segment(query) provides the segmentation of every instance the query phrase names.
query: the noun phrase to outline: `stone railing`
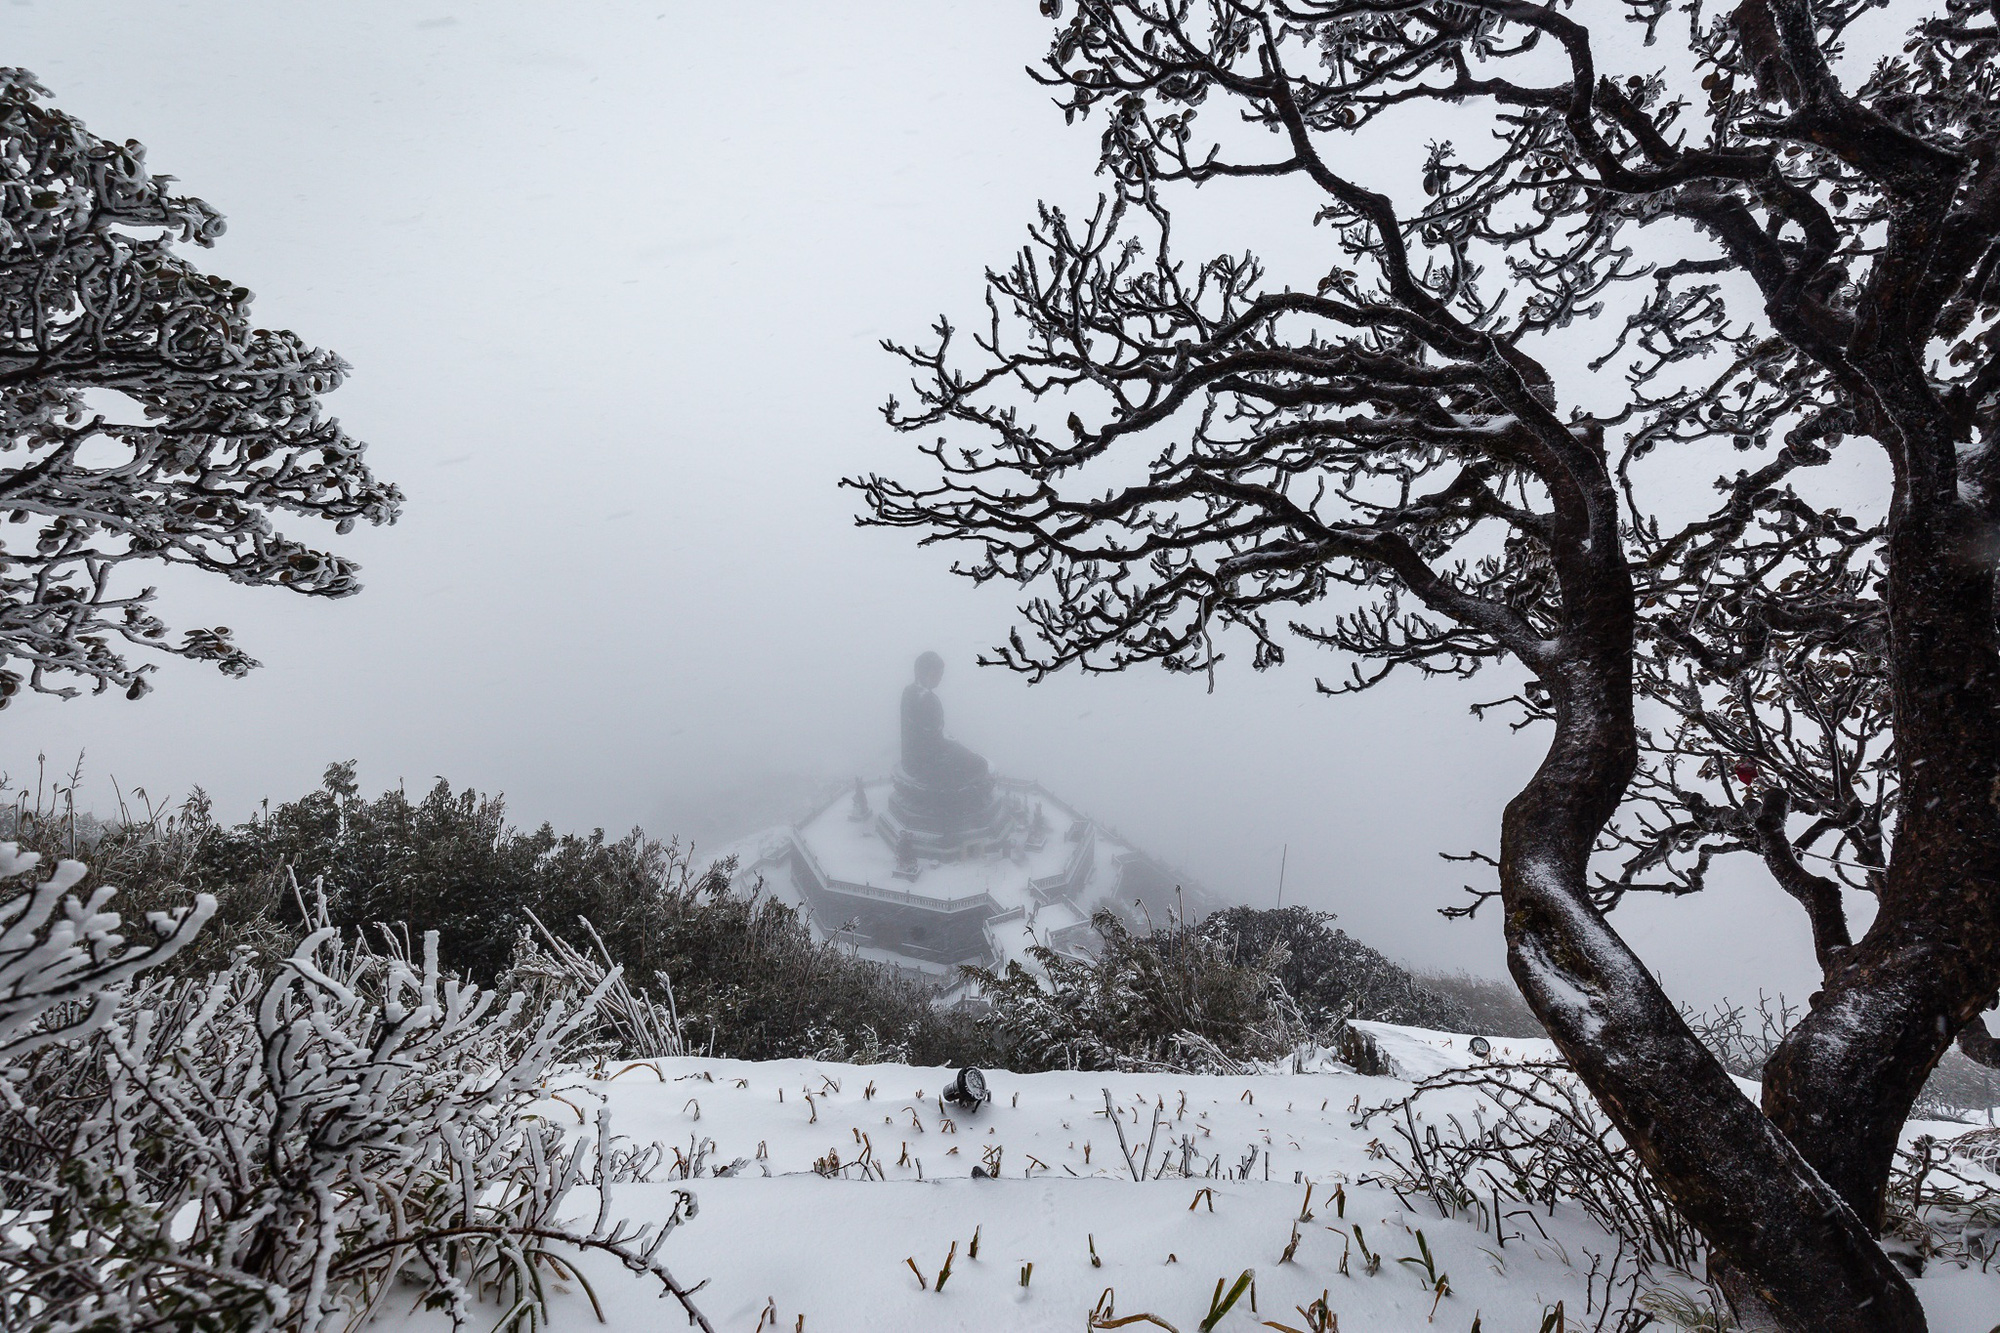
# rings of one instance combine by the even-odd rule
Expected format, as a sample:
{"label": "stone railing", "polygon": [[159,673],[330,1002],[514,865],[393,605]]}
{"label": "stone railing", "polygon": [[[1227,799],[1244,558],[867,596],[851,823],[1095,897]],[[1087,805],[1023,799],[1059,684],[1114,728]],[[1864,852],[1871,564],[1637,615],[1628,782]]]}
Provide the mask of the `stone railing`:
{"label": "stone railing", "polygon": [[1095,823],[1085,820],[1083,824],[1083,831],[1064,870],[1057,875],[1040,877],[1029,881],[1030,889],[1040,903],[1072,899],[1083,888],[1093,867],[1097,837]]}
{"label": "stone railing", "polygon": [[1089,922],[1082,922],[1052,930],[1047,937],[1048,947],[1059,952],[1080,948],[1089,953],[1097,942],[1096,930]]}
{"label": "stone railing", "polygon": [[982,907],[989,912],[998,911],[998,905],[988,892],[947,899],[928,896],[908,891],[824,877],[820,885],[829,892],[890,902],[944,914],[960,912]]}

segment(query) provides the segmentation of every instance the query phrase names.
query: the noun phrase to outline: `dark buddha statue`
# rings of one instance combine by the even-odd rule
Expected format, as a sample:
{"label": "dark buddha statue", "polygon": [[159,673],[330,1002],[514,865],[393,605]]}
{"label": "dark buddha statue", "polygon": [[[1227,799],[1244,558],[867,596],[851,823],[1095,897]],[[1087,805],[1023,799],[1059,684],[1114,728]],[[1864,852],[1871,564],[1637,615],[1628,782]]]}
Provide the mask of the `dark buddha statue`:
{"label": "dark buddha statue", "polygon": [[935,691],[943,675],[944,660],[932,651],[917,658],[913,681],[905,688],[901,700],[901,762],[891,806],[909,826],[943,837],[973,833],[990,823],[995,805],[995,785],[986,759],[945,735],[942,704]]}
{"label": "dark buddha statue", "polygon": [[944,662],[936,652],[925,652],[916,660],[914,679],[904,690],[901,702],[901,754],[903,770],[912,778],[931,785],[956,788],[982,780],[989,774],[987,760],[944,735],[942,705],[935,691],[942,678]]}

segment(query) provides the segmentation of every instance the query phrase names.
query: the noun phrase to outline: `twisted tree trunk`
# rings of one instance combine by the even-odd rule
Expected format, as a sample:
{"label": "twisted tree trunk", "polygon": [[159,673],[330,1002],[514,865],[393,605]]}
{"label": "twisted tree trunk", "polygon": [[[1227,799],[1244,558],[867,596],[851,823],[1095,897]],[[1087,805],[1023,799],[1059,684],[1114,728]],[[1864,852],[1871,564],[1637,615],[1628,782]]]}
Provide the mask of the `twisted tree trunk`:
{"label": "twisted tree trunk", "polygon": [[[1868,1218],[1828,1184],[1780,1129],[1745,1097],[1638,958],[1595,909],[1587,892],[1587,866],[1598,835],[1616,808],[1637,765],[1631,672],[1634,612],[1629,573],[1621,558],[1599,554],[1571,573],[1590,577],[1592,590],[1577,589],[1562,665],[1543,674],[1555,709],[1555,737],[1539,770],[1509,804],[1503,816],[1500,869],[1510,970],[1538,1018],[1663,1189],[1710,1243],[1715,1271],[1744,1325],[1798,1333],[1919,1333],[1927,1324],[1914,1292],[1874,1238]],[[1608,480],[1590,509],[1611,512]],[[1607,545],[1592,540],[1581,549],[1601,553]]]}
{"label": "twisted tree trunk", "polygon": [[[1510,968],[1533,1010],[1659,1184],[1711,1244],[1714,1268],[1745,1326],[1805,1333],[1913,1333],[1927,1326],[1913,1291],[1874,1239],[1871,1228],[1743,1093],[1687,1026],[1655,980],[1588,902],[1583,869],[1596,831],[1629,773],[1629,716],[1616,726],[1597,681],[1584,681],[1581,700],[1560,701],[1557,737],[1541,769],[1508,806],[1503,821],[1501,868]],[[1596,717],[1573,716],[1594,699]]]}

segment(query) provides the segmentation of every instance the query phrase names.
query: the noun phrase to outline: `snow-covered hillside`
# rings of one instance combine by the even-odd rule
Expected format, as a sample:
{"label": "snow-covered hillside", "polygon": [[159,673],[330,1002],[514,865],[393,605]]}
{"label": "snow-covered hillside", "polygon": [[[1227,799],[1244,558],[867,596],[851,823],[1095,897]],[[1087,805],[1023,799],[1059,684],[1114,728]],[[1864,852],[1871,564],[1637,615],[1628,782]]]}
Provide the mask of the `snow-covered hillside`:
{"label": "snow-covered hillside", "polygon": [[[678,1189],[696,1193],[700,1213],[673,1235],[664,1254],[682,1281],[706,1280],[697,1300],[717,1331],[1084,1329],[1094,1308],[1119,1319],[1147,1313],[1184,1333],[1203,1327],[1217,1289],[1249,1270],[1255,1282],[1214,1328],[1314,1327],[1298,1310],[1323,1297],[1346,1333],[1428,1330],[1539,1333],[1560,1301],[1565,1329],[1597,1329],[1615,1244],[1574,1206],[1509,1213],[1501,1237],[1361,1178],[1381,1169],[1385,1122],[1358,1127],[1356,1110],[1404,1097],[1414,1080],[1470,1061],[1463,1037],[1369,1024],[1399,1077],[1365,1077],[1325,1060],[1311,1072],[1232,1077],[1161,1074],[992,1074],[993,1102],[972,1116],[938,1102],[951,1071],[903,1066],[681,1058],[621,1064],[552,1088],[548,1109],[587,1132],[607,1105],[618,1139],[664,1145],[650,1182],[617,1187],[613,1209],[642,1221],[667,1217]],[[1936,1333],[1988,1333],[2000,1318],[2000,1273],[1934,1262],[1918,1284]],[[647,1333],[683,1325],[656,1285],[594,1255],[580,1261],[611,1333]],[[589,1296],[575,1289],[554,1299],[555,1328],[573,1333],[598,1325]],[[1148,1179],[1136,1182],[1104,1103],[1107,1089],[1131,1154]],[[1546,1056],[1547,1043],[1499,1042],[1493,1056]],[[1459,1092],[1431,1106],[1430,1115],[1472,1111],[1472,1094]],[[442,1323],[441,1315],[409,1315],[412,1333]],[[1941,1137],[1965,1126],[1929,1126]]]}

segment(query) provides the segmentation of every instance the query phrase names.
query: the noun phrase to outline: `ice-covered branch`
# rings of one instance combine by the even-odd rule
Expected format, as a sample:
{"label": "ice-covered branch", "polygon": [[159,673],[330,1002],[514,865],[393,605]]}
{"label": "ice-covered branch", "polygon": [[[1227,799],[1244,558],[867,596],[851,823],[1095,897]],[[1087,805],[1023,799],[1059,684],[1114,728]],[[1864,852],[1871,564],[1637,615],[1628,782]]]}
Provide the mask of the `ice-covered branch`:
{"label": "ice-covered branch", "polygon": [[223,626],[187,631],[177,643],[152,608],[154,589],[125,586],[129,563],[163,562],[315,596],[342,597],[360,588],[354,562],[289,538],[273,526],[276,515],[324,519],[339,530],[394,521],[402,495],[369,472],[361,445],[324,413],[321,397],[339,386],[348,369],[339,357],[285,331],[254,327],[250,291],[199,270],[176,246],[210,246],[224,231],[220,214],[150,171],[138,142],[106,142],[48,102],[48,93],[25,71],[0,68],[0,149],[9,185],[0,198],[0,452],[0,512],[20,525],[0,548],[0,705],[22,688],[72,695],[71,677],[140,697],[154,666],[124,656],[132,646],[209,662],[233,676],[257,666]]}
{"label": "ice-covered branch", "polygon": [[[127,942],[119,913],[107,909],[116,889],[102,885],[84,899],[70,892],[88,873],[84,863],[65,859],[44,879],[24,892],[0,899],[0,1062],[17,1060],[49,1043],[86,1037],[108,1024],[124,984],[143,970],[161,964],[185,946],[215,910],[214,898],[202,894],[192,906],[176,914],[156,914],[145,924],[150,941]],[[15,842],[0,842],[0,889],[37,869],[43,859],[39,853],[21,851]]]}

